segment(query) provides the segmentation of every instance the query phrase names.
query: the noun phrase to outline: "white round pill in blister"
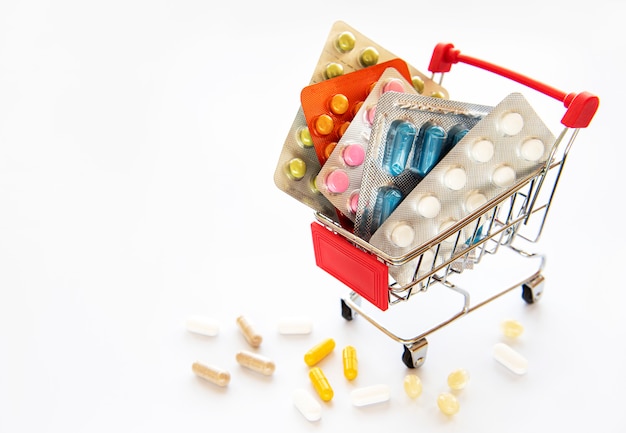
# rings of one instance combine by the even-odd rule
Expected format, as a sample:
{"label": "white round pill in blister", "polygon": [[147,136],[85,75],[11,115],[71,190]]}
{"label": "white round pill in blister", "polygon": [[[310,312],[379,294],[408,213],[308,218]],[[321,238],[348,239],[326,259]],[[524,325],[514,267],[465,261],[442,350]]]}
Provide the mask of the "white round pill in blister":
{"label": "white round pill in blister", "polygon": [[532,138],[524,141],[520,146],[520,153],[522,157],[526,160],[531,161],[538,161],[543,155],[545,150],[545,146],[543,142],[536,138]]}
{"label": "white round pill in blister", "polygon": [[215,319],[208,317],[198,315],[194,315],[189,317],[186,321],[186,327],[188,331],[198,334],[208,336],[216,336],[219,332],[219,323]]}
{"label": "white round pill in blister", "polygon": [[[442,233],[458,222],[452,219],[449,219],[440,224],[439,229],[439,233]],[[450,243],[455,241],[457,237],[457,233],[454,233],[447,238],[442,242]]]}
{"label": "white round pill in blister", "polygon": [[492,176],[492,181],[496,186],[501,187],[509,187],[513,185],[516,179],[516,175],[515,170],[511,167],[507,165],[502,165],[493,170]]}
{"label": "white round pill in blister", "polygon": [[321,419],[322,409],[321,405],[309,392],[304,389],[296,389],[292,395],[292,399],[295,406],[305,418],[309,421],[316,421]]}
{"label": "white round pill in blister", "polygon": [[402,248],[407,247],[412,244],[415,236],[415,231],[412,227],[405,223],[400,223],[393,228],[390,235],[390,240],[397,246]]}
{"label": "white round pill in blister", "polygon": [[444,175],[444,185],[450,189],[457,191],[462,189],[466,185],[467,179],[467,174],[465,170],[461,167],[451,167]]}
{"label": "white round pill in blister", "polygon": [[433,263],[435,256],[434,252],[431,250],[426,250],[421,256],[421,261],[419,264],[419,270],[418,274],[423,274],[429,271],[433,268]]}
{"label": "white round pill in blister", "polygon": [[471,213],[483,205],[487,202],[487,198],[482,192],[474,191],[466,198],[465,203],[465,207],[468,213]]}
{"label": "white round pill in blister", "polygon": [[492,159],[495,151],[495,146],[493,142],[487,139],[482,139],[473,143],[470,147],[470,154],[473,159],[478,162],[487,162]]}
{"label": "white round pill in blister", "polygon": [[426,218],[432,218],[436,217],[439,213],[441,209],[441,203],[438,198],[432,195],[428,195],[421,198],[418,202],[417,206],[417,210],[419,214]]}
{"label": "white round pill in blister", "polygon": [[502,133],[509,136],[513,136],[518,134],[522,129],[524,125],[524,120],[521,114],[514,112],[506,112],[501,116],[499,123],[499,128]]}

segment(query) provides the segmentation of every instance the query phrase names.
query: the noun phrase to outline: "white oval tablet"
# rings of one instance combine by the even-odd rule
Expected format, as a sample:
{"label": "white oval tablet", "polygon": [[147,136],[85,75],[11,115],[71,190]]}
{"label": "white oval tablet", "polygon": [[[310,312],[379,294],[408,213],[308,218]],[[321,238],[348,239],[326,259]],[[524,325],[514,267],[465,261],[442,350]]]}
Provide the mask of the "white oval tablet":
{"label": "white oval tablet", "polygon": [[524,125],[524,120],[520,113],[514,112],[508,112],[501,117],[499,127],[503,134],[510,136],[517,135],[522,129]]}
{"label": "white oval tablet", "polygon": [[402,248],[407,247],[412,244],[415,236],[415,232],[412,227],[404,223],[399,223],[401,224],[396,225],[391,232],[390,237],[391,242],[397,246]]}
{"label": "white oval tablet", "polygon": [[186,327],[188,331],[199,334],[209,336],[216,336],[219,332],[219,324],[216,320],[208,317],[197,315],[189,317],[186,321]]}
{"label": "white oval tablet", "polygon": [[433,218],[438,215],[441,209],[441,204],[439,200],[434,196],[426,196],[419,200],[417,207],[417,211],[425,218]]}
{"label": "white oval tablet", "polygon": [[313,324],[312,320],[307,317],[294,316],[292,317],[283,317],[279,319],[277,327],[280,334],[290,335],[299,334],[308,334],[312,332]]}
{"label": "white oval tablet", "polygon": [[493,348],[493,358],[511,371],[519,375],[526,374],[528,367],[528,361],[519,353],[505,343],[496,343]]}
{"label": "white oval tablet", "polygon": [[384,383],[355,389],[350,393],[351,401],[354,406],[365,406],[386,401],[390,399],[390,387]]}
{"label": "white oval tablet", "polygon": [[321,419],[322,409],[321,405],[309,392],[304,389],[296,389],[292,395],[292,400],[295,406],[305,418],[309,421],[316,421]]}
{"label": "white oval tablet", "polygon": [[545,149],[544,143],[540,140],[536,138],[532,138],[523,142],[520,147],[520,153],[522,157],[526,160],[534,162],[539,160],[543,156]]}

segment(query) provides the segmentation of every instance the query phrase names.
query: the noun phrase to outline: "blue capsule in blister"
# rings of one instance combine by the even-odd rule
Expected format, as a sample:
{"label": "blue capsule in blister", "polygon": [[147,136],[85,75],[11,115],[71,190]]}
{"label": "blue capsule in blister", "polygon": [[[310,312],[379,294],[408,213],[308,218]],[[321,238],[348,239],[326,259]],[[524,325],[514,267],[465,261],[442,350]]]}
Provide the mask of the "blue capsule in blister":
{"label": "blue capsule in blister", "polygon": [[443,152],[441,157],[445,156],[449,151],[470,131],[465,125],[461,124],[456,124],[449,129]]}
{"label": "blue capsule in blister", "polygon": [[422,178],[426,176],[430,171],[441,159],[446,137],[446,132],[441,126],[428,122],[422,126],[416,143],[416,147],[410,167],[411,172]]}
{"label": "blue capsule in blister", "polygon": [[415,125],[408,121],[404,120],[394,120],[390,125],[385,143],[385,149],[382,163],[384,170],[393,176],[397,176],[402,173],[405,169],[407,161],[417,134],[417,129]]}
{"label": "blue capsule in blister", "polygon": [[402,200],[403,196],[401,192],[398,188],[391,186],[385,186],[380,188],[377,194],[375,204],[372,215],[372,221],[370,227],[370,232],[372,233],[387,219],[400,203]]}

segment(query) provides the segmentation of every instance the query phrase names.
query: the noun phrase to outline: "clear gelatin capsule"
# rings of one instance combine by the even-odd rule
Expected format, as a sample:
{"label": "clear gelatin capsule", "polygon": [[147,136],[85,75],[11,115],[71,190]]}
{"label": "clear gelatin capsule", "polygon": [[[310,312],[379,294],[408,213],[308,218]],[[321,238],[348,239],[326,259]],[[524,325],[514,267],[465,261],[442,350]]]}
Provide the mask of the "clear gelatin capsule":
{"label": "clear gelatin capsule", "polygon": [[352,380],[356,378],[358,374],[358,362],[356,349],[352,346],[347,346],[343,349],[342,353],[343,369],[344,375],[348,380]]}
{"label": "clear gelatin capsule", "polygon": [[330,401],[334,397],[334,392],[329,382],[321,368],[317,367],[313,367],[309,372],[309,376],[310,380],[314,387],[317,393],[322,400],[326,402]]}
{"label": "clear gelatin capsule", "polygon": [[370,229],[372,233],[386,220],[402,201],[403,196],[401,192],[398,188],[390,186],[386,186],[380,188],[377,194],[376,201],[373,209],[371,227]]}
{"label": "clear gelatin capsule", "polygon": [[236,354],[236,360],[238,364],[242,366],[264,375],[269,376],[273,374],[275,370],[275,363],[271,359],[256,353],[245,351],[241,351]]}
{"label": "clear gelatin capsule", "polygon": [[230,381],[230,373],[227,371],[215,366],[211,365],[206,365],[199,362],[194,362],[192,365],[192,369],[193,373],[202,378],[214,384],[219,386],[224,387],[228,385]]}
{"label": "clear gelatin capsule", "polygon": [[409,168],[411,172],[422,178],[426,176],[430,171],[439,161],[442,155],[446,136],[446,132],[441,126],[427,122],[421,129],[416,142],[416,146],[412,161]]}
{"label": "clear gelatin capsule", "polygon": [[465,369],[457,369],[452,372],[448,375],[447,382],[450,389],[455,390],[460,390],[465,388],[469,380],[469,372]]}
{"label": "clear gelatin capsule", "polygon": [[353,405],[358,407],[381,403],[389,400],[391,395],[389,386],[385,384],[378,384],[359,388],[352,390],[350,394],[351,401]]}
{"label": "clear gelatin capsule", "polygon": [[261,345],[262,341],[262,335],[258,334],[252,325],[245,316],[239,316],[236,320],[237,325],[247,341],[252,347],[257,348]]}
{"label": "clear gelatin capsule", "polygon": [[449,416],[454,415],[459,412],[460,406],[458,400],[455,395],[449,392],[443,392],[438,395],[437,399],[437,403],[438,407],[442,413]]}
{"label": "clear gelatin capsule", "polygon": [[504,335],[509,338],[516,338],[520,336],[524,332],[524,328],[522,324],[518,321],[512,319],[508,319],[501,323],[501,328]]}
{"label": "clear gelatin capsule", "polygon": [[416,398],[420,396],[422,392],[422,384],[421,380],[418,375],[413,374],[409,374],[404,377],[403,385],[405,393],[411,398]]}
{"label": "clear gelatin capsule", "polygon": [[384,169],[392,176],[397,176],[404,171],[412,148],[418,132],[416,126],[411,122],[404,120],[394,120],[391,124],[387,133],[382,164]]}
{"label": "clear gelatin capsule", "polygon": [[316,345],[309,350],[305,353],[304,358],[305,363],[309,366],[313,366],[318,363],[334,350],[336,344],[333,338],[327,338]]}

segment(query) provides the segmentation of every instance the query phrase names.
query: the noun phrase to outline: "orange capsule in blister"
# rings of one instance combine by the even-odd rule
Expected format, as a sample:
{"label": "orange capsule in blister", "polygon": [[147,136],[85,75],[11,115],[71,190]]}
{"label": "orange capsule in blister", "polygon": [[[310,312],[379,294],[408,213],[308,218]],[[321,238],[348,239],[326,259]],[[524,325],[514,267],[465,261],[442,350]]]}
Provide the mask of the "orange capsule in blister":
{"label": "orange capsule in blister", "polygon": [[344,376],[349,380],[352,380],[356,378],[358,374],[358,362],[356,350],[353,346],[346,346],[342,352],[342,356]]}
{"label": "orange capsule in blister", "polygon": [[321,368],[317,367],[313,367],[309,372],[309,377],[316,391],[322,400],[327,402],[331,400],[334,396],[334,392],[329,382]]}
{"label": "orange capsule in blister", "polygon": [[335,341],[331,338],[327,338],[313,347],[304,355],[304,359],[305,363],[309,366],[313,366],[319,362],[323,359],[334,350],[335,346]]}

